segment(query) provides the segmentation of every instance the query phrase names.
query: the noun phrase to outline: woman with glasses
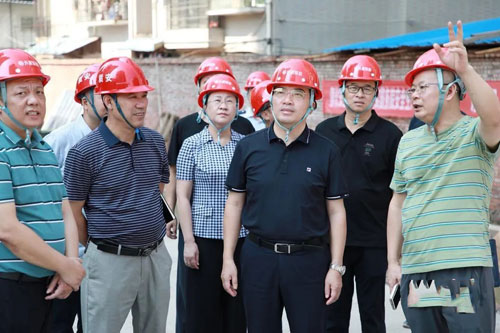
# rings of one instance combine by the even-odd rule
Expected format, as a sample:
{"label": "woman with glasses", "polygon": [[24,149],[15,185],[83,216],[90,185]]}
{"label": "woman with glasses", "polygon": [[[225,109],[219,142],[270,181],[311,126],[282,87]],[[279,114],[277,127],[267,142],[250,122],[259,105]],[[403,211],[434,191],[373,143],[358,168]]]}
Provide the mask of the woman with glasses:
{"label": "woman with glasses", "polygon": [[[231,333],[246,332],[246,324],[241,296],[234,298],[224,292],[220,279],[220,273],[222,269],[223,239],[223,218],[227,192],[224,185],[228,169],[237,143],[244,136],[230,129],[232,122],[236,119],[238,110],[243,106],[244,99],[234,78],[225,74],[216,74],[205,83],[197,101],[202,110],[204,119],[209,125],[200,132],[186,139],[183,144],[177,160],[177,205],[179,218],[184,237],[184,263],[188,268],[186,274],[186,319],[185,332],[223,332]],[[245,230],[241,227],[237,249],[238,253],[246,234]]]}

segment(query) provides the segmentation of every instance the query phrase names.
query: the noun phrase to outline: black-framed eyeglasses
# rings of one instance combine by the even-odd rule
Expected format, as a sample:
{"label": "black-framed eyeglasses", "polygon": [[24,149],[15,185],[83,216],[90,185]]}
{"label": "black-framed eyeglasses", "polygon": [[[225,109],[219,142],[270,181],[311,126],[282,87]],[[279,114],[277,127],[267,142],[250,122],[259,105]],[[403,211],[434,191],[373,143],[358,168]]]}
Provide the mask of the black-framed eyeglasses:
{"label": "black-framed eyeglasses", "polygon": [[358,90],[362,90],[363,94],[368,95],[374,94],[373,93],[377,90],[373,87],[369,86],[365,86],[361,87],[356,85],[348,85],[350,86],[346,86],[347,91],[352,94],[356,94],[360,91]]}

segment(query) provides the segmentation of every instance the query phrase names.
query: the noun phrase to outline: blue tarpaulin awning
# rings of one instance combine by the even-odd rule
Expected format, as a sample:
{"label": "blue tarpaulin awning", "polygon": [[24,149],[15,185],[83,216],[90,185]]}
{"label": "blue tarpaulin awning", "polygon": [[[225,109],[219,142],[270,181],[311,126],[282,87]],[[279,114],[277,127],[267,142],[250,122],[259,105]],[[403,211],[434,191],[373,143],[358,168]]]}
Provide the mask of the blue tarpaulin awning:
{"label": "blue tarpaulin awning", "polygon": [[[437,29],[400,35],[386,38],[368,41],[350,44],[338,47],[330,48],[322,51],[328,53],[332,52],[362,50],[387,49],[394,49],[402,47],[430,47],[434,43],[443,44],[449,41],[448,32],[448,27]],[[464,36],[464,42],[466,45],[489,44],[500,44],[500,18],[494,18],[492,19],[477,21],[463,24]]]}

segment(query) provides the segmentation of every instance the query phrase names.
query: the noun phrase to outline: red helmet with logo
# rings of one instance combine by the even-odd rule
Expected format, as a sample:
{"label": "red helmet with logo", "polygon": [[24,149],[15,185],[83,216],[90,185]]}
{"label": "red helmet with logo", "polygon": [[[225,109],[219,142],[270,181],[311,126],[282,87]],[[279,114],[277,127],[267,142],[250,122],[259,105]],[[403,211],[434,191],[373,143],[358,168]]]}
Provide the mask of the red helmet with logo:
{"label": "red helmet with logo", "polygon": [[320,100],[322,97],[318,75],[313,65],[307,61],[302,59],[289,59],[280,64],[272,75],[271,81],[267,86],[267,90],[270,94],[274,86],[279,85],[288,85],[304,87],[312,89],[315,91],[315,100]]}
{"label": "red helmet with logo", "polygon": [[340,86],[345,81],[351,80],[360,81],[376,81],[379,87],[382,83],[381,71],[379,66],[375,59],[369,56],[363,55],[358,55],[350,58],[345,62],[342,68],[341,73],[338,80]]}
{"label": "red helmet with logo", "polygon": [[235,94],[238,99],[238,107],[241,109],[244,103],[244,97],[241,95],[239,86],[235,79],[231,76],[226,74],[216,74],[208,79],[203,88],[203,89],[198,97],[198,105],[203,108],[204,106],[204,96],[205,96],[213,92],[222,91]]}
{"label": "red helmet with logo", "polygon": [[248,91],[249,89],[253,88],[257,85],[263,81],[268,80],[270,80],[270,76],[265,72],[261,71],[255,71],[257,72],[253,72],[248,76],[244,89]]}
{"label": "red helmet with logo", "polygon": [[[449,71],[456,74],[454,70],[442,63],[442,62],[435,50],[431,49],[426,52],[419,57],[415,63],[412,70],[408,72],[405,76],[405,83],[409,86],[411,86],[416,75],[421,72],[430,69],[441,68],[441,69]],[[448,48],[442,48],[444,52],[448,52]]]}
{"label": "red helmet with logo", "polygon": [[79,76],[77,80],[75,92],[74,99],[77,103],[81,104],[81,99],[79,96],[80,94],[93,87],[95,87],[97,74],[100,64],[94,64],[87,67]]}
{"label": "red helmet with logo", "polygon": [[95,90],[95,94],[101,94],[130,93],[151,91],[154,90],[149,84],[141,68],[133,61],[127,57],[114,57],[116,58],[111,58],[102,63],[97,73],[97,80]]}
{"label": "red helmet with logo", "polygon": [[261,109],[264,105],[264,104],[268,103],[270,99],[270,95],[268,91],[267,90],[267,85],[272,81],[268,80],[265,80],[258,84],[257,84],[251,92],[250,101],[251,99],[251,105],[254,117],[261,111]]}
{"label": "red helmet with logo", "polygon": [[36,59],[25,51],[18,49],[4,49],[0,51],[0,81],[2,81],[19,78],[38,77],[42,79],[43,85],[46,85],[50,79],[49,76],[42,73],[40,65]]}
{"label": "red helmet with logo", "polygon": [[195,85],[198,85],[199,80],[204,76],[210,74],[226,74],[234,78],[231,67],[224,59],[217,57],[211,57],[204,60],[200,65],[194,78]]}

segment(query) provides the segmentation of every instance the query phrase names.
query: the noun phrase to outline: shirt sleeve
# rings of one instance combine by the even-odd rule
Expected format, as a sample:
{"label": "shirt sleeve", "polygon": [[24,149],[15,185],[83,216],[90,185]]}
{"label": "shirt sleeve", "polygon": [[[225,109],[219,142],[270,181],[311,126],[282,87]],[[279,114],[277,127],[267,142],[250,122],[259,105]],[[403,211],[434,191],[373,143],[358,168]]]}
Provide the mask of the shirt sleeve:
{"label": "shirt sleeve", "polygon": [[498,145],[496,151],[491,151],[486,144],[482,138],[479,131],[480,118],[478,117],[477,117],[470,122],[471,130],[474,136],[475,141],[479,147],[483,155],[490,159],[491,158],[496,159],[500,154],[500,145]]}
{"label": "shirt sleeve", "polygon": [[11,167],[9,162],[6,158],[3,153],[0,153],[0,204],[10,202],[14,202],[14,196],[12,184],[12,180]]}
{"label": "shirt sleeve", "polygon": [[91,185],[91,181],[92,177],[89,162],[82,152],[72,147],[68,153],[65,163],[64,181],[67,191],[69,200],[76,201],[87,200]]}
{"label": "shirt sleeve", "polygon": [[245,192],[246,190],[245,157],[244,157],[242,141],[239,141],[235,149],[228,172],[226,179],[226,188],[231,191],[240,192]]}
{"label": "shirt sleeve", "polygon": [[407,183],[401,172],[402,168],[400,154],[400,147],[398,147],[398,151],[396,155],[394,170],[392,179],[390,185],[390,187],[394,192],[399,193],[403,193],[407,191],[406,188]]}
{"label": "shirt sleeve", "polygon": [[170,182],[170,181],[169,160],[167,154],[165,142],[162,136],[160,134],[159,137],[161,155],[161,167],[162,165],[161,174],[161,178],[160,182],[165,184]]}
{"label": "shirt sleeve", "polygon": [[343,174],[341,160],[341,155],[339,149],[332,143],[332,148],[330,153],[328,169],[328,179],[326,191],[326,199],[331,200],[342,199],[348,196],[347,186],[346,186]]}
{"label": "shirt sleeve", "polygon": [[179,180],[194,180],[195,160],[195,144],[194,137],[190,137],[184,141],[180,150],[179,154],[177,158],[176,173],[176,178]]}

